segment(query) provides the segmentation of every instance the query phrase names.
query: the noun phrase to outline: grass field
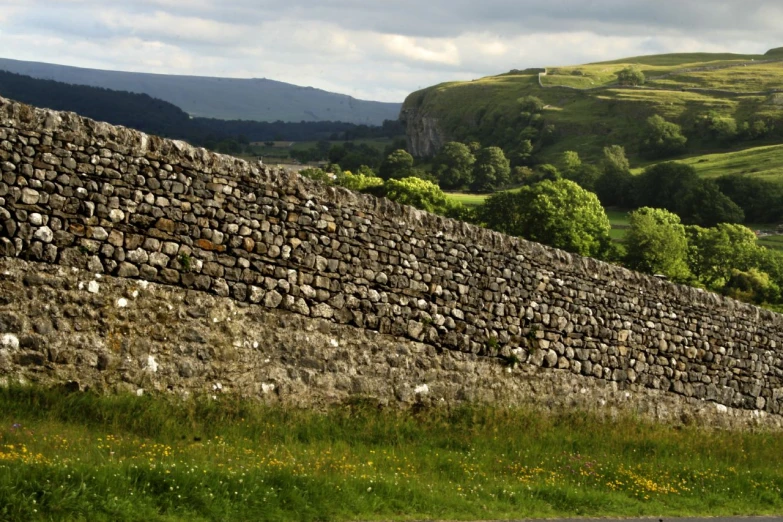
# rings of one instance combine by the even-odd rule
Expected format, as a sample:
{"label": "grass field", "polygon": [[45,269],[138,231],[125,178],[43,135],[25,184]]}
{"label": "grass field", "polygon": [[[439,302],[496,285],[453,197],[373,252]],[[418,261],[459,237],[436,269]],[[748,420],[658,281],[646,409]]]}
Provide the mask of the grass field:
{"label": "grass field", "polygon": [[101,397],[28,388],[0,389],[0,519],[10,521],[67,520],[114,521],[299,520],[484,519],[573,516],[644,516],[770,514],[783,511],[783,434],[712,431],[686,427],[675,430],[627,418],[607,422],[578,412],[559,415],[487,408],[406,412],[356,404],[319,413],[266,407],[226,397],[182,402],[163,397]]}
{"label": "grass field", "polygon": [[[765,146],[754,147],[741,150],[693,156],[675,160],[693,166],[699,175],[706,178],[714,178],[731,174],[741,174],[778,183],[783,183],[783,145],[769,145]],[[642,167],[632,170],[636,175],[644,169]]]}
{"label": "grass field", "polygon": [[679,88],[701,88],[722,89],[737,92],[762,91],[783,88],[783,63],[776,62],[753,65],[746,65],[724,69],[707,71],[694,71],[674,74],[661,79],[652,78],[648,85]]}
{"label": "grass field", "polygon": [[466,193],[448,192],[444,194],[446,194],[447,198],[455,202],[460,203],[468,207],[475,207],[481,205],[488,196],[487,194],[474,194]]}
{"label": "grass field", "polygon": [[[625,67],[632,66],[638,67],[645,75],[650,86],[678,89],[689,87],[723,89],[739,92],[768,90],[779,88],[783,83],[783,63],[754,64],[749,62],[770,59],[760,55],[743,55],[694,53],[625,58],[617,61],[562,67],[548,68],[547,75],[541,78],[545,86],[565,86],[581,88],[590,88],[616,83],[618,72]],[[702,67],[725,67],[720,69],[677,73],[681,70]]]}
{"label": "grass field", "polygon": [[658,67],[687,67],[749,61],[776,58],[772,56],[749,54],[720,53],[671,53],[664,54],[630,57],[612,61],[598,62],[589,65],[610,65],[639,64]]}

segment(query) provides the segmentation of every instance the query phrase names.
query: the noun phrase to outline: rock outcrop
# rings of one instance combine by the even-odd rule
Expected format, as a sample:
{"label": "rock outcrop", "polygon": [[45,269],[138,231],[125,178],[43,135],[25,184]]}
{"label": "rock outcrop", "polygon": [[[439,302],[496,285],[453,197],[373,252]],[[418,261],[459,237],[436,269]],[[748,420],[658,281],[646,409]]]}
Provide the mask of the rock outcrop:
{"label": "rock outcrop", "polygon": [[414,157],[432,157],[450,140],[441,128],[437,118],[422,111],[418,104],[409,98],[403,105],[400,115],[400,119],[406,127],[406,135],[408,150]]}

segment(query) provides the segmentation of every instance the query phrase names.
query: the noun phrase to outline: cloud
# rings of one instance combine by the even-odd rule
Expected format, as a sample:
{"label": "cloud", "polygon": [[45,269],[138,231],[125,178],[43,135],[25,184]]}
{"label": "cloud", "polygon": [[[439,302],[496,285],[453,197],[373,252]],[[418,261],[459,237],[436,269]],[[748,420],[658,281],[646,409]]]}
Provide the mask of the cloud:
{"label": "cloud", "polygon": [[263,77],[345,93],[360,98],[399,102],[411,91],[445,81],[472,79],[517,68],[573,64],[652,53],[700,51],[758,53],[779,45],[777,22],[783,15],[783,5],[761,0],[688,0],[594,0],[590,1],[476,0],[291,0],[276,3],[253,0],[126,0],[117,3],[100,0],[0,0],[0,56],[89,67],[165,73],[243,77]]}
{"label": "cloud", "polygon": [[420,62],[428,62],[451,65],[460,65],[460,57],[459,48],[452,42],[433,39],[428,39],[425,41],[401,35],[384,35],[383,40],[384,46],[391,55]]}

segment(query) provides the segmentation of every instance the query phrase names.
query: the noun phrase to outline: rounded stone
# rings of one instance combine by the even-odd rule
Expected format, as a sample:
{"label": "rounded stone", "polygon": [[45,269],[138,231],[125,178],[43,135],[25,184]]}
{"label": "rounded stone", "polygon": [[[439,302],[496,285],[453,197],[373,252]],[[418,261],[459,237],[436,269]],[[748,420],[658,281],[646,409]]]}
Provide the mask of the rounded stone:
{"label": "rounded stone", "polygon": [[54,238],[54,233],[48,226],[44,226],[37,229],[34,235],[34,238],[45,243],[51,243]]}

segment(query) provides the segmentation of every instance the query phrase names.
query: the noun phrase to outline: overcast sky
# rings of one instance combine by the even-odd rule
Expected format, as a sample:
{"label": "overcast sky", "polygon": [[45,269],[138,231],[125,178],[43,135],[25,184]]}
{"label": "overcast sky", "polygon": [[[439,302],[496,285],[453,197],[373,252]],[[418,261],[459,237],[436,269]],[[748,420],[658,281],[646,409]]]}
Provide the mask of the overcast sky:
{"label": "overcast sky", "polygon": [[773,0],[389,0],[0,0],[0,57],[105,69],[160,73],[273,79],[348,94],[363,99],[400,102],[412,91],[444,81],[470,79],[528,67],[576,64],[643,54],[693,51],[759,53],[783,45],[780,27],[783,16],[783,0]]}

